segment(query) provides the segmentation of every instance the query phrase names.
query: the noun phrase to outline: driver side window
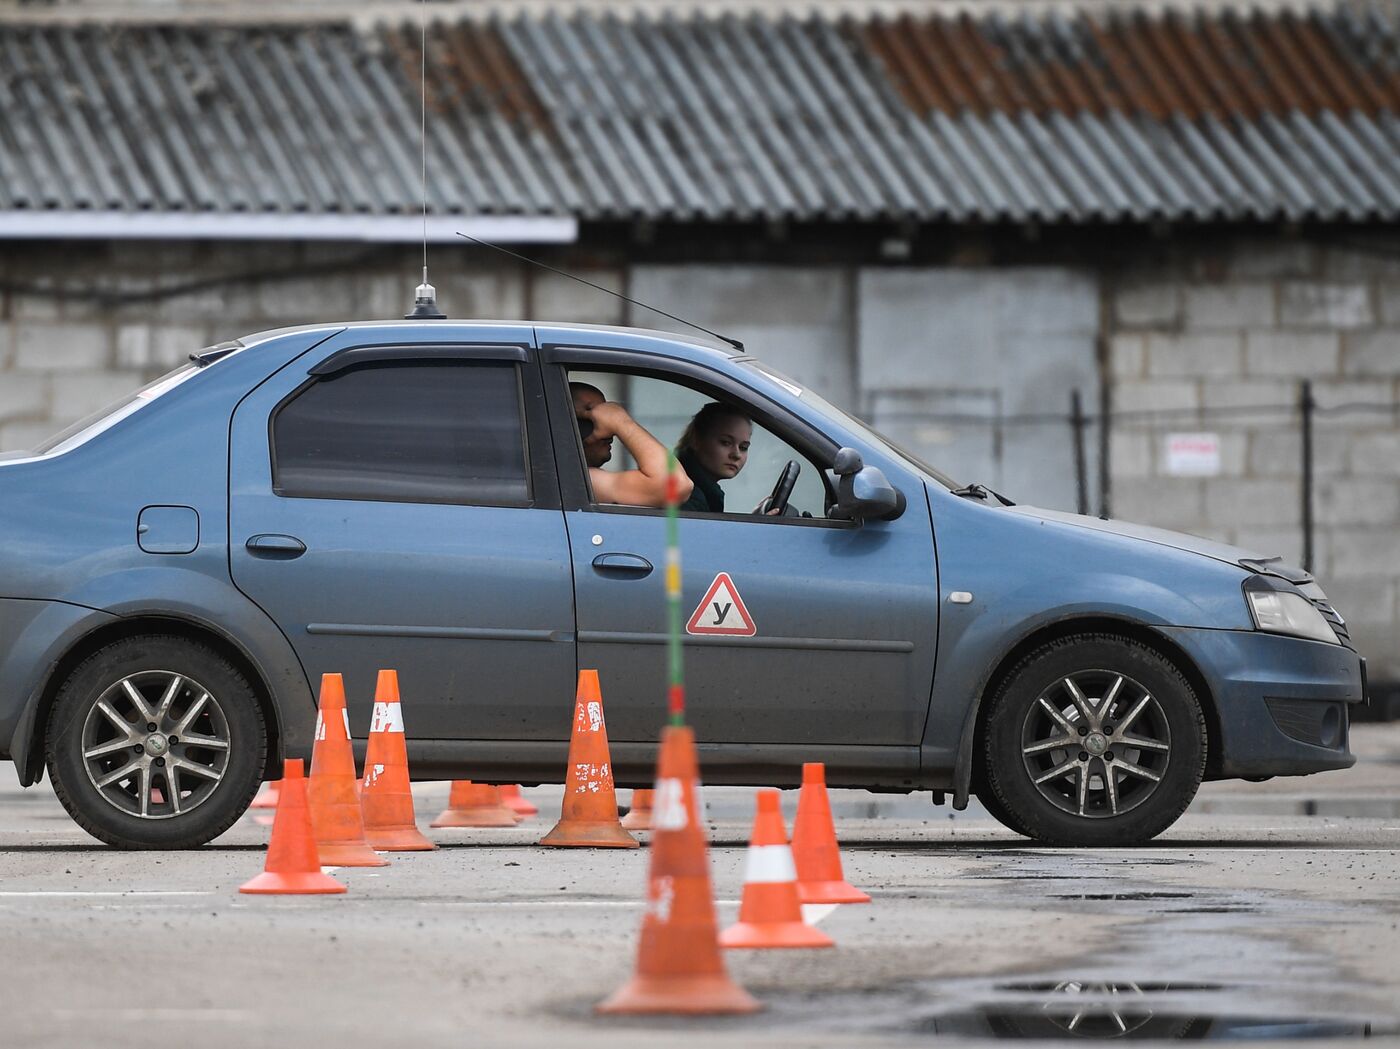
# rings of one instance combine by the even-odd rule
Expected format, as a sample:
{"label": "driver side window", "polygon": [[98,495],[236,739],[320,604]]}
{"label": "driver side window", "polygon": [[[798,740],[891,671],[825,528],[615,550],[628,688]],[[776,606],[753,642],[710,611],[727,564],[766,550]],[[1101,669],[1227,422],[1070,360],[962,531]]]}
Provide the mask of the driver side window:
{"label": "driver side window", "polygon": [[[769,499],[788,462],[795,462],[799,470],[788,501],[788,516],[824,518],[828,492],[819,468],[781,437],[751,419],[733,405],[682,384],[646,375],[576,369],[569,369],[568,382],[594,387],[610,400],[621,404],[636,422],[663,445],[675,451],[695,487],[683,510],[687,513],[753,514]],[[601,468],[609,471],[634,469],[637,465],[621,441],[612,442],[611,457]]]}

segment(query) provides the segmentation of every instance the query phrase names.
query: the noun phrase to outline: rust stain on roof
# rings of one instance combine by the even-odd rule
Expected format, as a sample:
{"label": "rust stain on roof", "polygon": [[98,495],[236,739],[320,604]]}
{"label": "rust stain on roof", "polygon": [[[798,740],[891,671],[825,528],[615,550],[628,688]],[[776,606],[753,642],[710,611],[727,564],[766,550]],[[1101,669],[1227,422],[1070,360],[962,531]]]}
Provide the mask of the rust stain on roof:
{"label": "rust stain on roof", "polygon": [[[428,35],[426,90],[429,109],[441,115],[455,112],[496,113],[511,122],[541,129],[549,128],[548,114],[531,86],[529,78],[516,61],[494,25],[468,21],[451,25],[435,24]],[[397,57],[407,83],[417,83],[422,59],[419,36],[409,25],[386,28],[384,40]]]}
{"label": "rust stain on roof", "polygon": [[1375,113],[1400,110],[1400,56],[1375,55],[1339,34],[1321,15],[1211,13],[1081,15],[1054,26],[1047,20],[899,16],[849,24],[847,30],[877,61],[900,96],[914,111],[986,115],[995,112],[1144,114],[1161,121],[1174,116],[1256,119],[1265,114]]}

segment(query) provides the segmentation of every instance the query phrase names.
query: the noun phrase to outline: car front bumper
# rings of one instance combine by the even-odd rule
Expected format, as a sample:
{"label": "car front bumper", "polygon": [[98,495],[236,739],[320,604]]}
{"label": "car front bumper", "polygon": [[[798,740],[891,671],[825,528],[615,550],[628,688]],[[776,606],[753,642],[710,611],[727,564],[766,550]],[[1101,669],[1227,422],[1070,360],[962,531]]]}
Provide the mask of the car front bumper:
{"label": "car front bumper", "polygon": [[1350,767],[1357,761],[1349,749],[1350,707],[1366,701],[1365,663],[1356,652],[1346,647],[1256,631],[1169,628],[1162,632],[1185,651],[1205,678],[1214,704],[1213,748],[1208,765],[1207,778],[1257,777],[1299,775]]}

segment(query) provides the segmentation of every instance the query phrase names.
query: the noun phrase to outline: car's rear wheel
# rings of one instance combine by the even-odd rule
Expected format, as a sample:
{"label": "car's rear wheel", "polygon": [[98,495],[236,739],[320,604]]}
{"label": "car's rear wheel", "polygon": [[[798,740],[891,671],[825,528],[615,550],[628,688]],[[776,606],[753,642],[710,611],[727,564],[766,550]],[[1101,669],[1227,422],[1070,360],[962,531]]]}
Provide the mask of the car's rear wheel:
{"label": "car's rear wheel", "polygon": [[1032,652],[1013,669],[993,698],[984,733],[985,778],[993,803],[988,810],[1013,829],[1049,843],[1094,846],[1139,845],[1174,823],[1193,799],[1204,772],[1207,736],[1204,718],[1195,692],[1174,664],[1152,648],[1130,639],[1106,635],[1083,635],[1050,642]]}
{"label": "car's rear wheel", "polygon": [[76,667],[60,687],[47,727],[47,766],[58,798],[79,825],[104,842],[124,848],[177,849],[201,845],[227,830],[247,807],[261,782],[267,737],[261,711],[250,683],[238,669],[207,645],[172,636],[147,636],[119,640],[98,650]]}

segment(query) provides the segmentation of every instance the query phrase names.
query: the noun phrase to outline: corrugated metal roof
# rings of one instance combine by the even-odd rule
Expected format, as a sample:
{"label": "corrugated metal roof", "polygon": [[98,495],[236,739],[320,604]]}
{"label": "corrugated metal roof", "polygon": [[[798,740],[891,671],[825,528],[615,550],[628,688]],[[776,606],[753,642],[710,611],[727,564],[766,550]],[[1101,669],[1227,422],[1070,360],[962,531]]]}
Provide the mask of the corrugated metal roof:
{"label": "corrugated metal roof", "polygon": [[[1391,220],[1400,217],[1400,34],[1385,9],[1332,8],[1304,13],[1124,13],[867,17],[550,14],[433,25],[428,46],[429,209],[437,215],[574,216],[580,219],[1023,221]],[[418,28],[408,23],[363,30],[336,23],[283,26],[0,24],[0,236],[6,215],[88,212],[393,216],[419,211]]]}

